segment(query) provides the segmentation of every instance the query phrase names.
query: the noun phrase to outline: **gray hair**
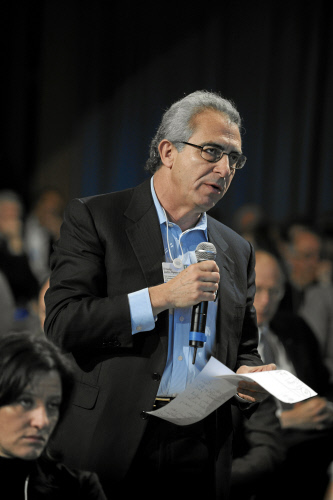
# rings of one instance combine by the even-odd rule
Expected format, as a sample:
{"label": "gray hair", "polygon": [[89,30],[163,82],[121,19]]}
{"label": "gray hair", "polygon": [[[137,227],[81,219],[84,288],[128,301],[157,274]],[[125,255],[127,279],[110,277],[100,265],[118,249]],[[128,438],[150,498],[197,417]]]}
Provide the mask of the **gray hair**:
{"label": "gray hair", "polygon": [[150,145],[150,156],[145,165],[145,169],[153,173],[161,166],[161,160],[158,149],[160,143],[164,138],[173,143],[177,143],[176,149],[180,152],[184,146],[177,141],[187,142],[193,134],[195,128],[194,123],[194,119],[197,115],[206,110],[214,110],[226,115],[232,123],[237,125],[240,130],[241,126],[241,118],[233,102],[222,97],[216,93],[205,91],[196,91],[175,102],[171,106],[164,114],[159,127]]}

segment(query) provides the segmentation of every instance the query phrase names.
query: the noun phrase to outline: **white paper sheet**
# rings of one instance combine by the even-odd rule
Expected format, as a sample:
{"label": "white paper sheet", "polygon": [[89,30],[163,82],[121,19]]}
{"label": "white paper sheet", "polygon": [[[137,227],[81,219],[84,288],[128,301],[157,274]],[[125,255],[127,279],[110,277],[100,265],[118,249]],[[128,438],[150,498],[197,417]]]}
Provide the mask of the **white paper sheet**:
{"label": "white paper sheet", "polygon": [[151,412],[147,412],[157,417],[162,418],[178,425],[188,425],[200,421],[236,394],[239,381],[243,380],[248,381],[253,381],[257,383],[278,399],[287,403],[295,403],[309,398],[318,394],[292,374],[284,370],[276,370],[261,372],[250,373],[245,375],[238,375],[212,356],[205,367],[191,384],[171,402],[162,408]]}

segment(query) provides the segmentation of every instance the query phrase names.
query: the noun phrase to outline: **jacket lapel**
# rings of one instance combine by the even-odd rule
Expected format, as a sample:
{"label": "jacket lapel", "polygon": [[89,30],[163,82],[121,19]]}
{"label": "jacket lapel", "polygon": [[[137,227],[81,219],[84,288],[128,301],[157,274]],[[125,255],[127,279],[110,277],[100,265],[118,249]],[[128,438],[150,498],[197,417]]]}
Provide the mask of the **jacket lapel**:
{"label": "jacket lapel", "polygon": [[134,189],[134,193],[130,203],[124,215],[134,223],[127,226],[126,232],[146,280],[147,286],[153,286],[163,283],[162,263],[164,260],[164,253],[162,237],[158,218],[151,194],[150,187],[150,181],[146,181]]}
{"label": "jacket lapel", "polygon": [[220,271],[220,285],[218,295],[218,312],[216,330],[216,353],[217,357],[221,362],[225,363],[227,359],[228,345],[230,340],[228,335],[224,335],[223,329],[224,321],[224,311],[223,296],[228,296],[233,289],[234,269],[234,263],[227,254],[228,245],[221,233],[221,226],[215,227],[215,221],[208,216],[208,238],[215,246],[217,250],[217,256],[216,261]]}
{"label": "jacket lapel", "polygon": [[[160,226],[156,210],[151,194],[150,185],[150,181],[147,181],[134,189],[134,194],[128,207],[124,214],[133,223],[128,225],[126,232],[130,243],[136,256],[146,281],[147,287],[155,286],[163,283],[162,263],[164,260],[164,249]],[[168,310],[163,313],[165,316],[164,328],[160,332],[160,339],[166,360],[168,349]]]}

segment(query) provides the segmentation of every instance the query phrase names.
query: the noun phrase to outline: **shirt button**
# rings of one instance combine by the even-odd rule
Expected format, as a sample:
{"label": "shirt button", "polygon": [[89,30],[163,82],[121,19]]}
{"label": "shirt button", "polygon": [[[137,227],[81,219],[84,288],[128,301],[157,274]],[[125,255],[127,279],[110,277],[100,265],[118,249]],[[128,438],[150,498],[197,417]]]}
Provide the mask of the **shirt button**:
{"label": "shirt button", "polygon": [[142,329],[142,325],[141,327],[140,325],[136,327],[137,332],[138,331],[141,331]]}
{"label": "shirt button", "polygon": [[182,323],[184,321],[184,317],[182,316],[180,316],[179,319]]}
{"label": "shirt button", "polygon": [[180,355],[179,357],[178,355],[178,359],[180,362],[183,358],[184,357]]}

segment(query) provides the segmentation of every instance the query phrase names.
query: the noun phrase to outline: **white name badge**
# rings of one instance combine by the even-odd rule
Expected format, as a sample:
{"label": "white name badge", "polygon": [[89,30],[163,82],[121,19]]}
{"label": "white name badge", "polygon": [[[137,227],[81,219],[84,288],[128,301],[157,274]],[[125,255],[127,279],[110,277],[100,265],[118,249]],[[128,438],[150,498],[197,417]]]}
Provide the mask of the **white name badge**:
{"label": "white name badge", "polygon": [[177,266],[177,267],[172,263],[168,263],[164,262],[162,263],[162,267],[164,282],[165,283],[167,282],[176,276],[187,267],[183,265],[179,259],[178,258],[179,262],[176,262]]}

